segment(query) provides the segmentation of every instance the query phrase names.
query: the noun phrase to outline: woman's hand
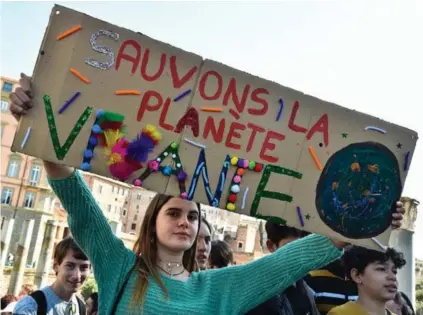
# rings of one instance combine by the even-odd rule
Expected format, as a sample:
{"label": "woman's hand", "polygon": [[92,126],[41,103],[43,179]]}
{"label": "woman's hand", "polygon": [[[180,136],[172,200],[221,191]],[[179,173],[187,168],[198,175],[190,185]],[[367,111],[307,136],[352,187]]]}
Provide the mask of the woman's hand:
{"label": "woman's hand", "polygon": [[[396,212],[392,214],[392,218],[391,225],[392,229],[396,229],[400,228],[402,223],[403,217],[405,210],[401,201],[397,201],[396,204]],[[348,243],[334,239],[331,239],[335,246],[339,248],[342,248],[348,245],[350,243]]]}
{"label": "woman's hand", "polygon": [[[33,93],[32,88],[31,77],[26,76],[25,74],[21,73],[21,77],[19,81],[19,87],[15,91],[10,94],[10,98],[11,102],[10,107],[10,111],[18,122],[22,116],[27,114],[34,106],[33,101]],[[50,162],[44,161],[44,164],[48,177],[54,179],[60,179],[68,177],[74,172],[74,168]]]}

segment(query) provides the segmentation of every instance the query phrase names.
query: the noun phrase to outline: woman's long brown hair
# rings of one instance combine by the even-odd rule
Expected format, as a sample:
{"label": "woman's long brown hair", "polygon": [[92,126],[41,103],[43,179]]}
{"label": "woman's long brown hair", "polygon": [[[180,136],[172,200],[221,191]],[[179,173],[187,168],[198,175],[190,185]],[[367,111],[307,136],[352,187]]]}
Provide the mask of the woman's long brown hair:
{"label": "woman's long brown hair", "polygon": [[[138,277],[136,281],[135,290],[132,299],[132,306],[140,305],[144,305],[145,296],[149,282],[148,278],[150,274],[159,285],[167,297],[168,291],[160,277],[156,266],[158,257],[157,252],[157,236],[155,231],[157,216],[162,207],[173,197],[165,194],[156,194],[155,196],[147,208],[142,224],[139,236],[134,246],[133,251],[138,258],[137,265],[135,269],[138,273]],[[197,234],[192,246],[184,252],[183,259],[183,264],[186,270],[190,272],[197,270],[196,258],[196,245],[198,234],[197,230]],[[198,229],[199,230],[201,222],[201,212],[200,205],[196,203],[199,212],[198,223]]]}

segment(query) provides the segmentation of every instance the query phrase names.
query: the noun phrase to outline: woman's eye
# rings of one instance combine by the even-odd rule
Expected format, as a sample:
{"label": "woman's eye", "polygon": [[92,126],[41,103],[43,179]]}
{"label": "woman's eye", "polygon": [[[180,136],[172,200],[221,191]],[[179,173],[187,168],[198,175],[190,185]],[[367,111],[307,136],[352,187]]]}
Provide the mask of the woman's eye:
{"label": "woman's eye", "polygon": [[192,222],[197,220],[198,218],[198,216],[196,215],[188,215],[188,220]]}

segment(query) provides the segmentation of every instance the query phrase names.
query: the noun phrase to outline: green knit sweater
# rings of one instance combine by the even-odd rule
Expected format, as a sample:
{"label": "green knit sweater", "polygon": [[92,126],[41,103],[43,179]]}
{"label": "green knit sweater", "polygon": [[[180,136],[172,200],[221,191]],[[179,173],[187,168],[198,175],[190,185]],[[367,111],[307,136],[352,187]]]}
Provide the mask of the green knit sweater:
{"label": "green knit sweater", "polygon": [[[312,235],[284,246],[274,253],[247,264],[192,273],[187,281],[176,280],[166,276],[161,277],[169,292],[167,299],[158,284],[150,277],[150,283],[147,291],[143,315],[165,314],[169,315],[220,314],[225,315],[242,314],[272,297],[306,275],[309,271],[320,268],[338,258],[342,255],[342,251],[337,249],[328,238],[317,235]],[[81,175],[76,171],[69,178],[58,180],[48,180],[68,213],[68,222],[72,235],[91,261],[99,290],[100,315],[110,314],[116,296],[128,272],[135,263],[135,254],[118,238],[114,235],[105,217]],[[135,287],[136,273],[130,277],[125,291],[118,306],[116,314],[141,314],[141,306],[131,309],[130,302]]]}

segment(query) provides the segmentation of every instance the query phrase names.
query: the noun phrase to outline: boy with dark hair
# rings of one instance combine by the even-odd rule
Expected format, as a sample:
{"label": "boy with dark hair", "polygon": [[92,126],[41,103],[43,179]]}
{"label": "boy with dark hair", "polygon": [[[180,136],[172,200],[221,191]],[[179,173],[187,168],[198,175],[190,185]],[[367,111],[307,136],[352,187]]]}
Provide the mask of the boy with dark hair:
{"label": "boy with dark hair", "polygon": [[231,247],[226,242],[218,240],[212,242],[210,256],[209,260],[210,262],[210,266],[212,269],[221,268],[222,268],[233,265],[233,252]]}
{"label": "boy with dark hair", "polygon": [[342,258],[347,275],[356,285],[358,290],[358,298],[356,302],[351,301],[341,306],[335,307],[327,315],[358,315],[381,314],[379,315],[394,314],[386,309],[386,303],[394,298],[397,293],[397,270],[403,267],[406,263],[402,253],[396,251],[395,249],[389,248],[384,252],[368,249],[356,246],[353,246],[347,250]]}
{"label": "boy with dark hair", "polygon": [[56,274],[56,279],[53,284],[22,298],[15,307],[13,314],[20,315],[37,315],[41,314],[50,315],[85,315],[86,311],[85,304],[75,293],[79,290],[90,273],[91,265],[85,253],[81,250],[72,237],[67,237],[57,244],[54,253],[54,261],[53,268]]}
{"label": "boy with dark hair", "polygon": [[[313,293],[303,280],[299,280],[290,287],[273,298],[260,305],[246,314],[247,315],[259,315],[263,314],[270,315],[320,315],[315,305]],[[271,254],[284,245],[308,235],[310,233],[298,229],[273,223],[269,222],[266,222],[265,228],[267,235],[267,240],[266,245]]]}

